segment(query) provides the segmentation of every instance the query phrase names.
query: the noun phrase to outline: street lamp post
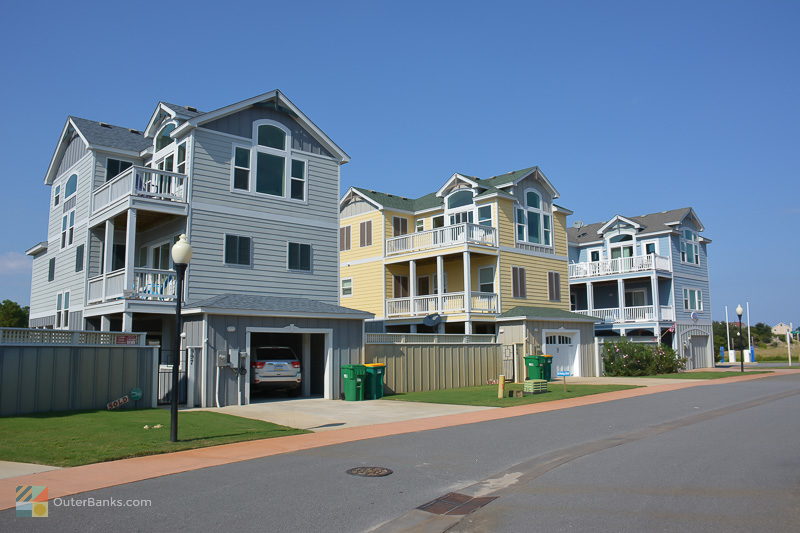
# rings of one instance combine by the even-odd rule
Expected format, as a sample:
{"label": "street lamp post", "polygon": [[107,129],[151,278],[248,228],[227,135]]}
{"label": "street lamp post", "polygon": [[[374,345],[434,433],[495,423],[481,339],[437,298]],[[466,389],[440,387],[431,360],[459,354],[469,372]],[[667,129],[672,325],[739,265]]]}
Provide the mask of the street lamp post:
{"label": "street lamp post", "polygon": [[736,309],[736,313],[738,318],[738,330],[739,346],[741,351],[740,356],[741,372],[744,373],[744,352],[742,332],[742,321],[743,309],[741,305],[739,304]]}
{"label": "street lamp post", "polygon": [[176,295],[176,315],[175,354],[172,366],[171,411],[171,421],[170,440],[175,443],[178,439],[178,411],[180,354],[182,326],[181,315],[181,302],[183,294],[183,285],[185,273],[192,256],[192,249],[185,234],[181,234],[176,244],[172,247],[171,254],[177,276]]}

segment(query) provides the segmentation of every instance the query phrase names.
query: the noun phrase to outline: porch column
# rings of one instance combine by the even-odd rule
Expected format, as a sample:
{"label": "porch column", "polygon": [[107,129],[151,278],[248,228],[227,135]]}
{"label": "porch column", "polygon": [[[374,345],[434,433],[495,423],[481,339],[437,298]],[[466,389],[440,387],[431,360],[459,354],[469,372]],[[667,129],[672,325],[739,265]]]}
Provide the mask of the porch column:
{"label": "porch column", "polygon": [[465,335],[471,335],[472,333],[472,324],[468,319],[466,322],[465,320],[464,327]]}
{"label": "porch column", "polygon": [[107,315],[102,315],[101,318],[101,323],[100,330],[103,331],[110,331],[110,317]]}
{"label": "porch column", "polygon": [[311,343],[311,335],[306,333],[302,334],[302,357],[301,362],[302,374],[301,387],[303,396],[307,397],[311,395],[311,381],[310,377],[311,361],[310,363],[311,355],[310,347]]}
{"label": "porch column", "polygon": [[[124,290],[134,290],[134,263],[135,249],[137,213],[135,208],[129,208],[127,215],[126,240],[125,247],[125,279]],[[127,331],[123,326],[123,331]]]}
{"label": "porch column", "polygon": [[[113,246],[114,244],[114,223],[112,219],[108,219],[105,223],[105,229],[103,255],[103,267],[102,271],[103,275],[102,286],[102,301],[105,301],[107,293],[107,280],[105,274],[112,271]],[[106,329],[107,331],[111,329]]]}
{"label": "porch column", "polygon": [[625,301],[624,283],[624,279],[617,279],[618,289],[618,305],[620,320],[624,321],[625,317],[624,313]]}
{"label": "porch column", "polygon": [[[466,251],[463,254],[464,280],[464,309],[467,316],[471,311],[471,271],[470,252]],[[469,322],[464,325],[466,326]]]}
{"label": "porch column", "polygon": [[661,319],[660,312],[660,300],[659,295],[658,278],[654,271],[651,277],[651,289],[653,308],[653,313],[654,319],[657,323]]}
{"label": "porch column", "polygon": [[443,256],[439,254],[436,258],[437,278],[437,285],[438,307],[439,313],[443,312],[443,299],[442,299],[444,292],[444,279]]}
{"label": "porch column", "polygon": [[122,312],[122,324],[121,331],[129,332],[133,330],[132,323],[132,312]]}
{"label": "porch column", "polygon": [[409,287],[410,307],[411,315],[415,314],[417,310],[415,304],[415,299],[417,295],[417,289],[416,260],[409,260]]}
{"label": "porch column", "polygon": [[594,309],[593,292],[593,282],[586,282],[587,298],[587,307],[590,315]]}

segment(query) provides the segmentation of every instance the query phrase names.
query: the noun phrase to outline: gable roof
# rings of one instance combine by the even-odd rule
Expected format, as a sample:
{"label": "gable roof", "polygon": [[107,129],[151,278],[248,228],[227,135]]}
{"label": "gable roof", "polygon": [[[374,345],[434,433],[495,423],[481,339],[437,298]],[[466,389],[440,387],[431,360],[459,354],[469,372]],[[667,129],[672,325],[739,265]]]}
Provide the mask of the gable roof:
{"label": "gable roof", "polygon": [[[359,187],[350,187],[353,191],[377,204],[384,209],[411,212],[417,212],[444,206],[444,198],[440,193],[446,186],[456,179],[462,179],[467,182],[473,182],[482,191],[476,195],[475,200],[496,194],[508,196],[500,187],[515,183],[529,175],[534,171],[538,171],[548,186],[552,188],[555,196],[558,194],[536,166],[493,177],[483,179],[460,173],[454,173],[445,184],[436,191],[417,198],[409,198]],[[343,201],[348,195],[349,191],[342,197]]]}
{"label": "gable roof", "polygon": [[200,313],[223,314],[259,314],[265,316],[334,316],[338,318],[354,318],[359,319],[370,318],[374,316],[370,313],[340,306],[303,298],[284,297],[231,293],[227,293],[186,304],[186,314]]}
{"label": "gable roof", "polygon": [[551,320],[558,321],[562,320],[586,322],[597,322],[601,320],[595,317],[567,311],[555,308],[530,306],[517,306],[501,314],[498,318],[502,319],[525,318],[530,319]]}
{"label": "gable roof", "polygon": [[[637,236],[673,230],[675,225],[679,224],[688,216],[693,216],[699,225],[700,232],[704,229],[698,218],[691,207],[685,207],[661,212],[629,217],[621,217],[640,226]],[[597,232],[609,224],[609,220],[586,225],[579,228],[571,227],[567,228],[568,241],[577,244],[583,244],[597,241],[602,239]],[[614,220],[621,216],[617,215],[610,220]]]}
{"label": "gable roof", "polygon": [[279,90],[275,90],[255,96],[251,98],[205,113],[201,113],[189,118],[173,132],[173,136],[181,136],[191,129],[232,114],[257,104],[267,102],[272,102],[285,108],[294,119],[331,153],[335,155],[342,164],[350,161],[350,156],[345,152]]}

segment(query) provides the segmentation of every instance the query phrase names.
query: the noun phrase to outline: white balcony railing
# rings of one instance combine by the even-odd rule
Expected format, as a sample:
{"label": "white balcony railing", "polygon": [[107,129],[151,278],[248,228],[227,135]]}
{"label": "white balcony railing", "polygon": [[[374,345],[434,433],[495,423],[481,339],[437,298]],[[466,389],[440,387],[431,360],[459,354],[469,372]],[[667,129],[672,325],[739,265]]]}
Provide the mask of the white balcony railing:
{"label": "white balcony railing", "polygon": [[626,273],[655,270],[671,271],[671,264],[669,258],[653,254],[649,254],[642,256],[638,256],[609,259],[593,262],[589,262],[573,263],[569,265],[569,278],[573,279]]}
{"label": "white balcony railing", "polygon": [[[641,306],[618,308],[609,308],[586,310],[576,310],[572,312],[596,317],[602,320],[603,323],[623,323],[652,322],[656,320],[656,315],[655,306],[649,305],[647,306]],[[674,308],[670,306],[659,306],[660,320],[665,321],[670,321],[674,320]]]}
{"label": "white balcony railing", "polygon": [[123,298],[128,299],[166,301],[171,301],[175,299],[176,289],[175,271],[140,268],[135,268],[133,274],[133,282],[130,288],[125,287],[126,270],[122,269],[100,275],[89,279],[88,288],[87,303],[90,304],[119,299]]}
{"label": "white balcony railing", "polygon": [[421,232],[411,233],[391,238],[386,240],[386,254],[391,255],[437,248],[464,243],[472,243],[496,247],[498,244],[497,231],[494,227],[467,223],[464,223]]}
{"label": "white balcony railing", "polygon": [[144,345],[146,334],[142,333],[94,331],[46,329],[17,328],[0,328],[0,345],[28,345],[32,344],[71,345],[79,344],[90,345],[110,345],[127,344]]}
{"label": "white balcony railing", "polygon": [[97,189],[92,194],[92,212],[96,213],[123,198],[129,196],[134,196],[154,199],[171,202],[186,202],[187,175],[174,173],[145,167],[135,166],[127,169]]}
{"label": "white balcony railing", "polygon": [[406,333],[367,333],[365,336],[365,344],[453,344],[476,343],[496,343],[496,336],[491,334],[473,334],[469,335],[459,334],[438,334]]}
{"label": "white balcony railing", "polygon": [[[465,299],[465,292],[447,293],[441,295],[441,304],[439,295],[425,295],[412,298],[394,298],[386,301],[386,317],[407,316],[420,316],[434,313],[451,314],[466,312]],[[476,313],[498,313],[498,299],[496,293],[472,292],[470,296],[470,311]]]}

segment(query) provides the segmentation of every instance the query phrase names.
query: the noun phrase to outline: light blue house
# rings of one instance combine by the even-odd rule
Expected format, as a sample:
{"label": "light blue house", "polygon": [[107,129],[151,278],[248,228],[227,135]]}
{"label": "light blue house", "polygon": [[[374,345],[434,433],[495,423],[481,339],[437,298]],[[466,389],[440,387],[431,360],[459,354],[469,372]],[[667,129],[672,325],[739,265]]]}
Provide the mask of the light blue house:
{"label": "light blue house", "polygon": [[571,308],[574,312],[595,316],[601,320],[596,326],[596,336],[641,336],[656,337],[689,359],[688,368],[713,367],[713,342],[707,256],[707,246],[711,241],[701,235],[705,228],[692,208],[682,208],[663,212],[631,217],[617,215],[607,221],[584,225],[578,222],[568,229],[569,251],[569,275]]}

